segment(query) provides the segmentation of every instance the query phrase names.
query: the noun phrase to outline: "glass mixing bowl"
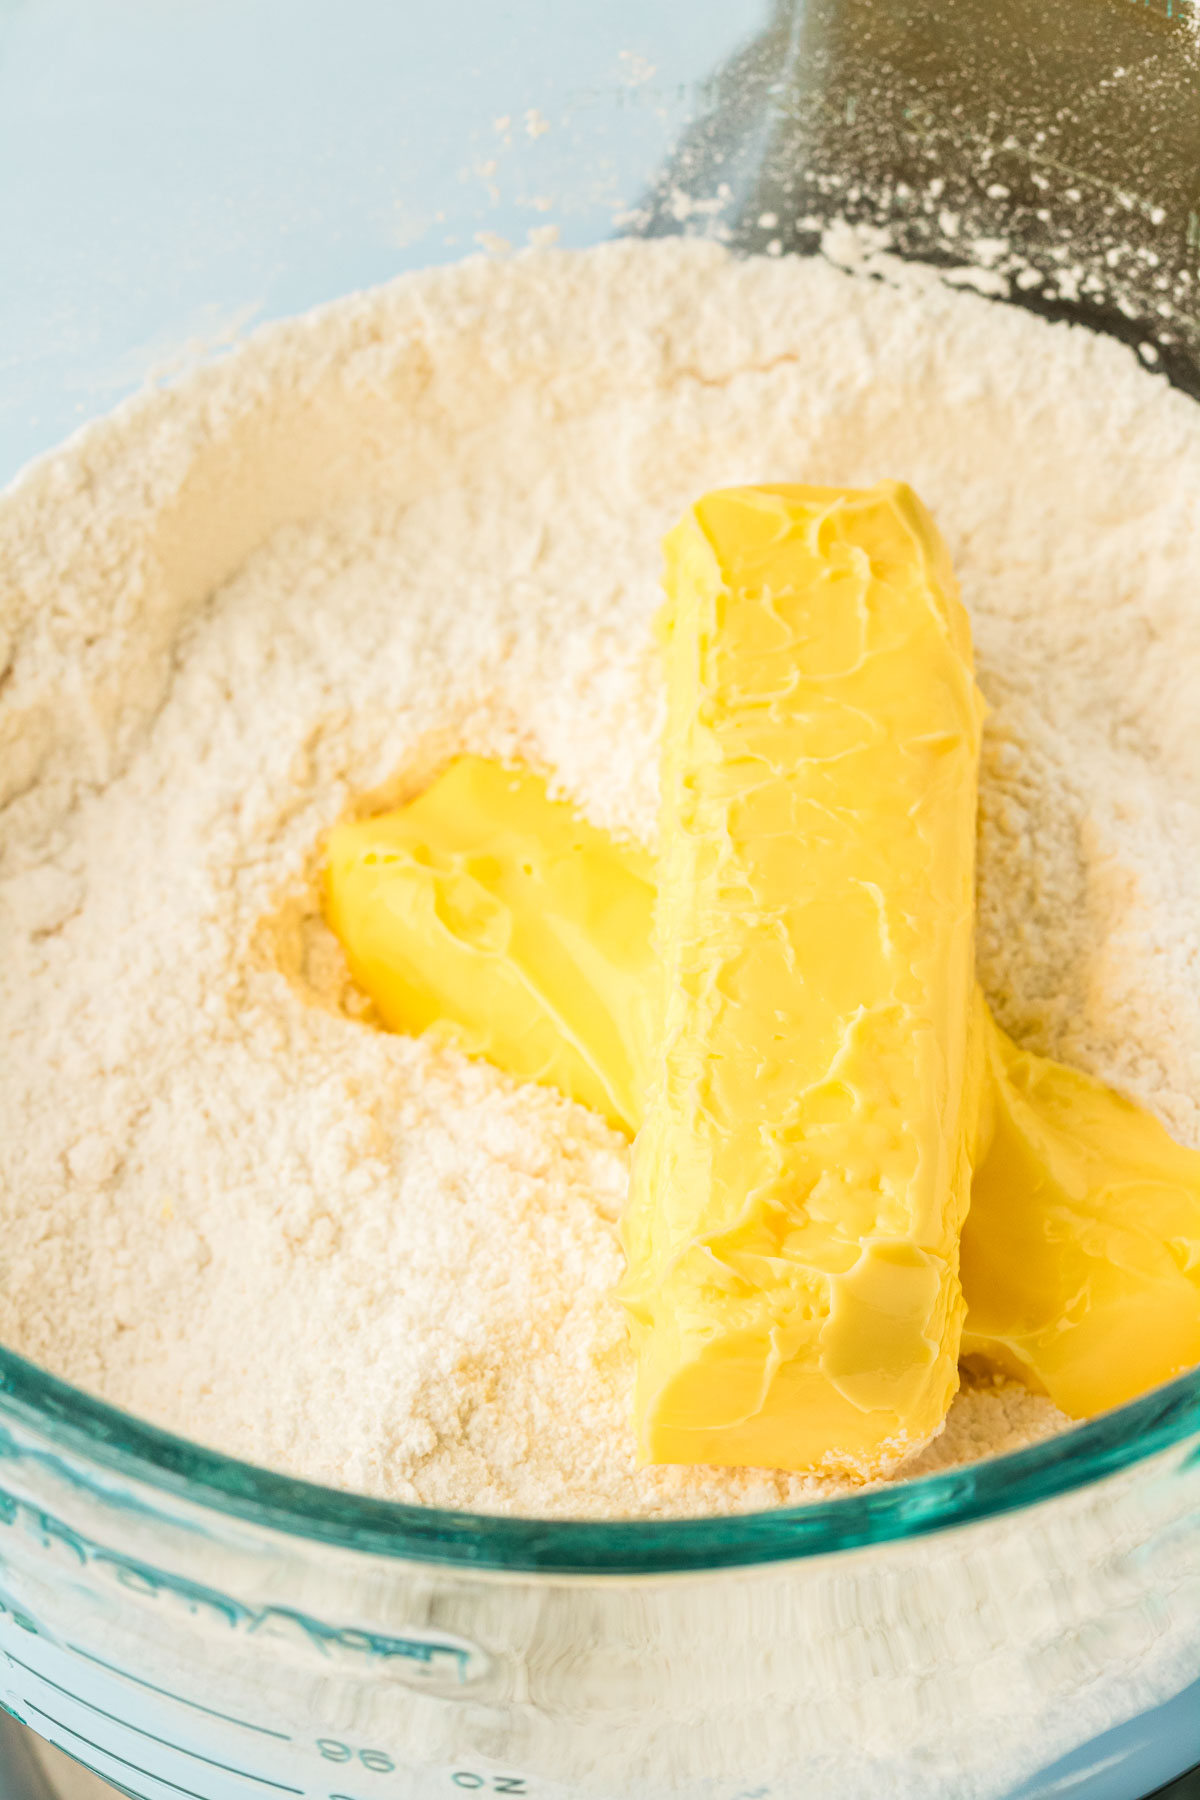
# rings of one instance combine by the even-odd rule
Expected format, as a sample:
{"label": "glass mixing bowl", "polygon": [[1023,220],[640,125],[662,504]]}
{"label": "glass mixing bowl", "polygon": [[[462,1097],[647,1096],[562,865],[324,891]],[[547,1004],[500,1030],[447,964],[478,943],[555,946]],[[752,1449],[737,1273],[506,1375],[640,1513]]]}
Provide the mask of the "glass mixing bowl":
{"label": "glass mixing bowl", "polygon": [[[803,1510],[707,1521],[597,1524],[495,1519],[389,1505],[275,1476],[156,1431],[0,1352],[0,1702],[39,1737],[141,1800],[292,1794],[327,1800],[517,1794],[540,1800],[909,1800],[1135,1800],[1200,1761],[1200,1376],[1190,1376],[1055,1441],[977,1467]],[[295,310],[413,265],[528,242],[591,243],[616,231],[714,233],[739,250],[830,255],[871,278],[881,253],[918,258],[991,296],[1121,335],[1160,376],[1200,396],[1200,17],[1191,0],[782,1],[770,10],[721,0],[540,0],[416,9],[360,0],[0,0],[1,475],[134,387],[221,351],[250,320]],[[0,1793],[46,1800],[48,1764],[5,1727]]]}

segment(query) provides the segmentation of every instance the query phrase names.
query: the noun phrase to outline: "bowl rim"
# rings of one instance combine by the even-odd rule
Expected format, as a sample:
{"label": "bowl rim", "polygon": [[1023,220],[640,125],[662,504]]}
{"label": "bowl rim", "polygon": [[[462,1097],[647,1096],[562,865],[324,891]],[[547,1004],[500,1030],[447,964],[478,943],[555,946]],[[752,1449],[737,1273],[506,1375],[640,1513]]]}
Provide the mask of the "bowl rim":
{"label": "bowl rim", "polygon": [[[385,1558],[478,1570],[572,1577],[659,1575],[752,1566],[832,1554],[924,1536],[1020,1511],[1100,1482],[1200,1436],[1200,1370],[1191,1371],[1131,1402],[1027,1448],[936,1474],[793,1507],[697,1518],[551,1519],[444,1510],[357,1494],[278,1473],[164,1431],[61,1380],[12,1351],[0,1348],[0,1462],[30,1453],[50,1460],[74,1482],[112,1499],[111,1487],[95,1479],[114,1474],[210,1512],[297,1540]],[[14,1437],[9,1424],[38,1441]],[[1200,1459],[1199,1442],[1185,1461]]]}

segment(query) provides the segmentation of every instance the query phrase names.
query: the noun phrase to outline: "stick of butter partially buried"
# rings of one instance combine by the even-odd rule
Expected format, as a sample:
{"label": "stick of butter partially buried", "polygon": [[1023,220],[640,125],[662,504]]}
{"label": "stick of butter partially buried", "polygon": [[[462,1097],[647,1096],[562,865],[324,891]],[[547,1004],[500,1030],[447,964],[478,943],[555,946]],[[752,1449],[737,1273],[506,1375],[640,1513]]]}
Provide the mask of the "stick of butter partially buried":
{"label": "stick of butter partially buried", "polygon": [[[520,1077],[546,1083],[600,1113],[631,1138],[638,1129],[658,1050],[657,959],[652,945],[653,865],[643,848],[606,838],[563,801],[550,798],[542,775],[471,755],[455,759],[422,794],[401,809],[334,828],[326,871],[328,916],[340,934],[355,976],[388,1028],[411,1033],[430,1029]],[[1159,1121],[1089,1076],[1015,1046],[993,1019],[977,986],[985,1054],[983,1088],[973,1147],[971,1204],[963,1231],[961,1277],[967,1312],[961,1352],[1046,1394],[1067,1414],[1089,1417],[1200,1364],[1200,1153],[1173,1143]],[[445,878],[465,874],[484,891],[476,905],[445,904]],[[526,955],[540,937],[554,936],[560,955],[553,960]],[[510,913],[504,930],[479,930],[480,913]]]}

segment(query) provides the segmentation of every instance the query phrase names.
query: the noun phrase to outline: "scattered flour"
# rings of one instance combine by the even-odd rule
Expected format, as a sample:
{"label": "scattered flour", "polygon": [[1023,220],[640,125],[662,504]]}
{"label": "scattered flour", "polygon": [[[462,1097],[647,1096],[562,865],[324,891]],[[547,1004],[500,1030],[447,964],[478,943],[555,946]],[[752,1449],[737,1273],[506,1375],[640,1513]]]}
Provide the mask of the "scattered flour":
{"label": "scattered flour", "polygon": [[[0,1340],[109,1400],[226,1451],[318,1480],[435,1505],[560,1515],[700,1513],[790,1502],[826,1488],[760,1472],[634,1468],[628,1418],[631,1362],[613,1299],[626,1146],[584,1110],[427,1043],[382,1035],[356,1018],[335,947],[313,910],[309,876],[320,833],[360,796],[411,792],[454,749],[520,753],[546,765],[599,823],[646,836],[653,831],[659,691],[648,626],[657,601],[658,538],[696,491],[723,481],[910,479],[935,511],[959,568],[989,702],[981,823],[979,969],[1001,1020],[1023,1039],[1110,1079],[1200,1145],[1200,412],[1116,344],[928,283],[857,278],[820,261],[731,260],[712,245],[682,241],[466,261],[263,330],[223,363],[129,404],[32,467],[0,502],[0,1029]],[[926,1469],[1028,1441],[1063,1424],[1050,1405],[1009,1387],[964,1394]]]}

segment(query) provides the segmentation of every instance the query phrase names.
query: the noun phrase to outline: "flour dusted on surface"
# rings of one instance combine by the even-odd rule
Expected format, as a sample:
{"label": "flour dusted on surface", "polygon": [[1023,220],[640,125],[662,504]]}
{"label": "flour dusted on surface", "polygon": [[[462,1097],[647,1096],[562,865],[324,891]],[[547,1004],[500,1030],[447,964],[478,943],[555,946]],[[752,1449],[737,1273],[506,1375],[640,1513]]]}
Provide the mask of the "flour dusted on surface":
{"label": "flour dusted on surface", "polygon": [[[1111,1080],[1200,1145],[1200,750],[1198,746],[1200,413],[1116,345],[958,292],[858,280],[819,261],[730,261],[711,245],[677,242],[473,262],[407,279],[259,334],[221,365],[128,405],[36,466],[0,502],[0,918],[6,946],[0,981],[0,1340],[110,1400],[221,1449],[301,1475],[429,1504],[552,1514],[700,1513],[795,1501],[829,1488],[767,1472],[635,1468],[628,1414],[632,1368],[613,1288],[626,1146],[581,1108],[425,1042],[384,1035],[359,1021],[308,883],[319,834],[364,795],[411,793],[456,749],[519,754],[551,769],[597,823],[646,837],[653,831],[659,696],[648,625],[657,603],[658,538],[697,491],[726,482],[909,480],[932,508],[955,556],[990,705],[982,797],[979,968],[1000,1018],[1023,1039]],[[1011,1388],[964,1393],[922,1468],[1015,1446],[1062,1424],[1049,1404]]]}

